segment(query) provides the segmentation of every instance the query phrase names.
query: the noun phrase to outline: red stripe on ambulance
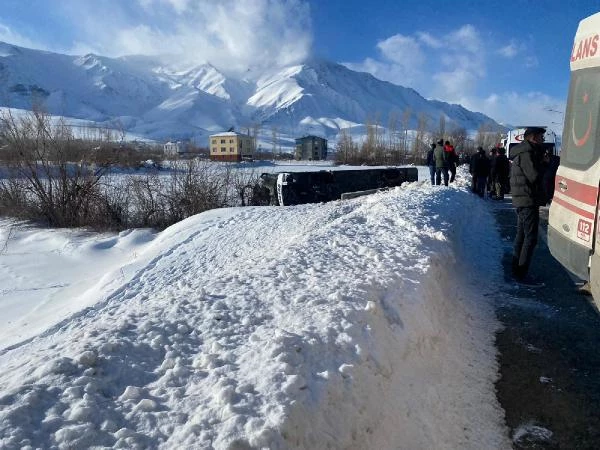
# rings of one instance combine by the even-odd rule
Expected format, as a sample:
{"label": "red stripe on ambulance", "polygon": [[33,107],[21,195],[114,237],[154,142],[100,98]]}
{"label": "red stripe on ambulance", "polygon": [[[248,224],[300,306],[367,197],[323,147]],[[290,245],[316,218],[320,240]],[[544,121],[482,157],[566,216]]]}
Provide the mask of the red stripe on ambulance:
{"label": "red stripe on ambulance", "polygon": [[581,183],[564,177],[560,175],[556,177],[555,184],[555,191],[559,192],[563,195],[590,206],[596,206],[598,195],[598,189],[597,187]]}
{"label": "red stripe on ambulance", "polygon": [[577,207],[570,203],[556,196],[555,196],[551,202],[556,203],[569,210],[581,216],[589,219],[594,221],[594,213],[587,211]]}

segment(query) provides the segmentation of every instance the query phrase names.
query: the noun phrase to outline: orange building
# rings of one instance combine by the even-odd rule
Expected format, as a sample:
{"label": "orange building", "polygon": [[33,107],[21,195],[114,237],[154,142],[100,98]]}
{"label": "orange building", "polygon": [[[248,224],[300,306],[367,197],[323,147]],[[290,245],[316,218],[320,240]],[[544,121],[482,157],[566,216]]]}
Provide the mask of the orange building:
{"label": "orange building", "polygon": [[210,160],[221,161],[233,161],[252,160],[254,152],[254,139],[249,135],[233,132],[225,132],[211,135],[209,138],[210,156]]}

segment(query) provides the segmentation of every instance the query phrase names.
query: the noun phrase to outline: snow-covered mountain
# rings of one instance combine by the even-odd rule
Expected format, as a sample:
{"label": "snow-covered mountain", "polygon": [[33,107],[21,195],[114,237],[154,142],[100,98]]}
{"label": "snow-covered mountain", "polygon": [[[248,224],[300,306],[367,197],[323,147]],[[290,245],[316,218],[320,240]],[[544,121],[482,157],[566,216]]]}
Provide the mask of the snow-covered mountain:
{"label": "snow-covered mountain", "polygon": [[259,126],[264,133],[276,128],[278,135],[291,137],[309,133],[334,138],[341,128],[357,127],[369,122],[386,126],[391,115],[401,116],[404,111],[412,112],[409,127],[416,128],[417,116],[423,115],[435,130],[442,114],[446,116],[447,129],[457,125],[473,131],[484,123],[500,129],[500,125],[485,115],[467,110],[461,106],[425,99],[414,90],[379,80],[369,74],[356,72],[336,63],[314,59],[300,65],[268,70],[260,74],[247,74],[245,78],[228,76],[210,64],[192,66],[168,65],[150,57],[138,56],[111,58],[94,55],[72,56],[23,48],[0,42],[0,106],[29,109],[35,104],[41,104],[49,113],[111,125],[117,123],[127,131],[153,139],[190,138],[202,145],[206,143],[209,134],[233,127],[243,129]]}

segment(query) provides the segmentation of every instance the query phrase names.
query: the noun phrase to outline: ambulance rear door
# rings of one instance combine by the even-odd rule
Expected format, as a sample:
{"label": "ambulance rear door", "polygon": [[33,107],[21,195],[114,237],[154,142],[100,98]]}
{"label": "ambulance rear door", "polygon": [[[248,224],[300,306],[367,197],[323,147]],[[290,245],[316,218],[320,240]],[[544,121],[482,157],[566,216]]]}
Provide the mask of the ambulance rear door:
{"label": "ambulance rear door", "polygon": [[[600,141],[598,124],[600,105],[600,67],[598,34],[590,30],[590,25],[600,32],[600,13],[587,19],[594,19],[593,23],[588,22],[581,33],[585,20],[581,22],[575,42],[571,59],[571,78],[562,140],[561,159],[555,180],[555,191],[549,213],[548,244],[552,255],[569,270],[581,278],[590,281],[590,267],[598,230],[598,196],[600,180]],[[600,258],[596,266],[600,271]]]}

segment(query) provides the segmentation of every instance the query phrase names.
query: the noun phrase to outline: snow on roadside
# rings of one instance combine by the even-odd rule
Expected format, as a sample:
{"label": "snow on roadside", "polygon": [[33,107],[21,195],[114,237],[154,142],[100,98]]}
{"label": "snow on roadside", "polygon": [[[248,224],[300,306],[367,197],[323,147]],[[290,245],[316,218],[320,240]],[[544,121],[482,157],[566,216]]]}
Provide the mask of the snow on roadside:
{"label": "snow on roadside", "polygon": [[138,270],[132,279],[96,305],[70,317],[38,337],[0,353],[0,448],[38,447],[85,448],[92,446],[171,448],[510,448],[494,389],[497,372],[493,342],[497,321],[484,293],[494,290],[494,271],[499,274],[501,247],[492,216],[464,187],[446,189],[416,182],[391,191],[348,201],[283,208],[265,207],[210,211],[177,224],[160,234],[136,263]]}
{"label": "snow on roadside", "polygon": [[118,234],[86,232],[81,230],[47,229],[28,226],[10,219],[0,219],[0,293],[2,297],[0,305],[0,350],[35,336],[66,317],[96,303],[103,294],[123,284],[135,271],[136,261],[154,237],[154,233],[145,229],[128,230]]}

